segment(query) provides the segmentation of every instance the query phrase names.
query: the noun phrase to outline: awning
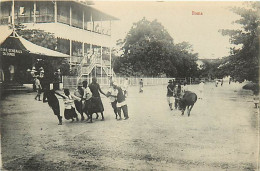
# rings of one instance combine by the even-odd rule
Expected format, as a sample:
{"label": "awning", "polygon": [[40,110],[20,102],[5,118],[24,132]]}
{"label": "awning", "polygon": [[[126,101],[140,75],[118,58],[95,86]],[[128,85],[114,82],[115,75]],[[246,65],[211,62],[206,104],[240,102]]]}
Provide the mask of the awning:
{"label": "awning", "polygon": [[70,57],[69,55],[58,52],[44,47],[42,47],[32,43],[25,39],[20,36],[18,36],[19,39],[24,46],[29,52],[29,53],[41,55],[55,57]]}
{"label": "awning", "polygon": [[70,56],[66,54],[61,53],[47,48],[36,45],[18,35],[16,32],[14,37],[12,32],[10,35],[9,33],[9,37],[5,38],[3,42],[0,42],[0,51],[3,55],[4,56],[15,56],[16,53],[22,53],[24,52],[39,55],[52,57],[56,57],[69,58]]}

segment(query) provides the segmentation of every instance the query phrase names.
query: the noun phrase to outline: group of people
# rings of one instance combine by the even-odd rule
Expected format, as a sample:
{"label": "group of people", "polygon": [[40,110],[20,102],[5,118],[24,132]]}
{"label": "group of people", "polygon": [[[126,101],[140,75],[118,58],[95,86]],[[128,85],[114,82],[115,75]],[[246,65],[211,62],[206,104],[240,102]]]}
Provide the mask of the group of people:
{"label": "group of people", "polygon": [[109,90],[106,94],[101,90],[100,86],[97,82],[96,77],[92,78],[92,83],[88,85],[88,81],[83,81],[81,85],[78,86],[74,93],[70,93],[69,89],[64,89],[64,95],[58,93],[54,90],[44,89],[43,102],[47,102],[52,109],[54,113],[57,117],[59,121],[59,125],[62,125],[62,117],[60,114],[60,107],[58,99],[55,95],[62,97],[64,101],[64,115],[65,119],[74,121],[76,118],[77,122],[79,120],[77,112],[81,114],[81,120],[84,120],[84,112],[87,116],[87,120],[91,120],[89,121],[92,122],[92,116],[95,112],[97,116],[96,119],[99,117],[98,113],[101,113],[102,121],[104,120],[104,114],[103,116],[104,109],[100,94],[100,93],[109,98],[114,112],[117,120],[121,120],[122,119],[121,115],[121,111],[123,111],[125,121],[129,118],[128,113],[127,103],[126,102],[127,90],[123,89],[115,82],[111,82]]}
{"label": "group of people", "polygon": [[187,84],[185,81],[181,86],[181,83],[179,82],[174,81],[176,80],[169,80],[167,88],[167,98],[168,104],[170,108],[170,110],[173,110],[173,103],[174,101],[174,106],[176,110],[178,107],[178,102],[180,99],[184,94],[184,92],[188,90],[187,85]]}
{"label": "group of people", "polygon": [[[184,96],[185,92],[189,91],[188,88],[187,83],[185,80],[182,84],[180,81],[170,80],[168,81],[167,90],[167,99],[170,110],[173,110],[173,101],[174,103],[175,110],[176,108],[177,110],[180,99]],[[199,88],[199,99],[203,99],[204,83],[204,81],[200,81]]]}

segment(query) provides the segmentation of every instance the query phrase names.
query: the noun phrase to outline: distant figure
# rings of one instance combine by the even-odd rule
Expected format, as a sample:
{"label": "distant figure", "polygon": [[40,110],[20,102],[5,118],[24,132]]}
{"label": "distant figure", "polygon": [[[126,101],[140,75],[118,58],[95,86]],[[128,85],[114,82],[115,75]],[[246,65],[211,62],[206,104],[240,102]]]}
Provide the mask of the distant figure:
{"label": "distant figure", "polygon": [[253,91],[253,96],[254,94],[253,101],[255,105],[255,108],[259,108],[259,91],[260,90],[256,89],[254,90]]}
{"label": "distant figure", "polygon": [[232,78],[229,78],[229,84],[231,84],[231,82]]}
{"label": "distant figure", "polygon": [[215,85],[217,88],[218,86],[218,80],[216,80]]}
{"label": "distant figure", "polygon": [[199,99],[203,99],[204,95],[204,81],[201,81],[199,85]]}
{"label": "distant figure", "polygon": [[178,83],[177,82],[174,90],[175,104],[175,109],[177,109],[179,105],[179,101],[181,97],[181,86],[179,82]]}
{"label": "distant figure", "polygon": [[128,91],[129,81],[127,77],[126,77],[124,81],[123,85],[122,89],[123,87],[123,91],[126,98],[128,95]]}
{"label": "distant figure", "polygon": [[10,81],[13,81],[14,77],[15,69],[13,65],[10,65],[8,69],[9,69],[10,75]]}
{"label": "distant figure", "polygon": [[182,98],[185,92],[189,90],[188,89],[187,82],[185,80],[181,88],[181,98]]}
{"label": "distant figure", "polygon": [[170,110],[173,110],[172,106],[174,99],[174,88],[175,88],[173,84],[173,81],[172,80],[169,80],[168,84],[169,83],[167,87],[167,98],[168,104],[170,108]]}
{"label": "distant figure", "polygon": [[140,79],[139,86],[139,93],[143,93],[143,81],[144,80]]}
{"label": "distant figure", "polygon": [[40,98],[41,93],[42,89],[41,82],[40,84],[39,76],[36,76],[35,80],[35,84],[37,92],[37,96],[36,94],[35,99],[36,101],[38,97],[38,101],[41,101]]}
{"label": "distant figure", "polygon": [[223,78],[221,81],[221,86],[223,86]]}

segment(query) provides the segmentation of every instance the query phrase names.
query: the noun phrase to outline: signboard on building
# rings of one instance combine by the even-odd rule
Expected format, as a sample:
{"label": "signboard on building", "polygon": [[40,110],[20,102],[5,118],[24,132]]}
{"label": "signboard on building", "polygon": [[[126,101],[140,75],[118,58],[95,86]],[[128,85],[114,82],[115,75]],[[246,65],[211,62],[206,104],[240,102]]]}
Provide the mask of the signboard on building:
{"label": "signboard on building", "polygon": [[21,54],[22,52],[22,50],[14,49],[4,48],[0,48],[0,51],[3,56],[16,56],[16,54]]}

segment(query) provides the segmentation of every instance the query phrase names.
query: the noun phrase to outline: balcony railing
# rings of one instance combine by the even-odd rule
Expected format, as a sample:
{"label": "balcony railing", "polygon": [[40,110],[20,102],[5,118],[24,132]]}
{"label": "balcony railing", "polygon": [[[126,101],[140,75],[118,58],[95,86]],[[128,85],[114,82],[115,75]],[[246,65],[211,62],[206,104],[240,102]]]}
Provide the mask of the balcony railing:
{"label": "balcony railing", "polygon": [[69,25],[70,25],[70,18],[66,16],[58,15],[57,16],[57,21],[61,23],[63,23]]}
{"label": "balcony railing", "polygon": [[79,28],[81,28],[82,30],[83,26],[83,22],[79,20],[75,19],[72,19],[72,26]]}
{"label": "balcony railing", "polygon": [[33,17],[31,16],[18,16],[18,18],[15,18],[15,23],[28,23],[33,22]]}
{"label": "balcony railing", "polygon": [[0,19],[0,24],[2,25],[6,25],[10,23],[11,23],[11,16],[2,16]]}
{"label": "balcony railing", "polygon": [[46,23],[50,22],[54,22],[54,16],[51,14],[48,14],[44,15],[36,16],[36,22],[41,23],[46,22]]}

